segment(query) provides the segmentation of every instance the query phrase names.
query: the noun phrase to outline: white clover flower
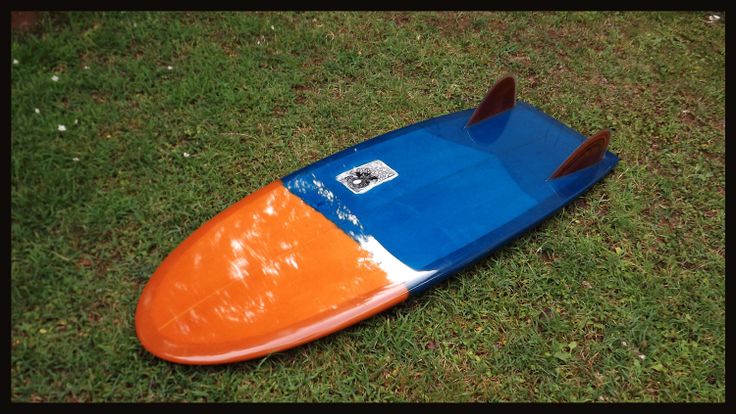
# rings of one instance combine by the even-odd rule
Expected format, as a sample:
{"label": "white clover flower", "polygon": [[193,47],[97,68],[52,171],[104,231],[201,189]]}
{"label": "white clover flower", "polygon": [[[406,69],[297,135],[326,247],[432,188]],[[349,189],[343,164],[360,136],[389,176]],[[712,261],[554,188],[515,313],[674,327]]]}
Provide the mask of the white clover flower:
{"label": "white clover flower", "polygon": [[60,78],[56,75],[53,75],[51,78],[52,81],[57,82],[59,79]]}
{"label": "white clover flower", "polygon": [[37,114],[40,114],[40,109],[38,108],[34,108],[34,112]]}
{"label": "white clover flower", "polygon": [[12,63],[14,64],[12,65],[18,65],[19,63],[20,62],[16,59],[13,59]]}
{"label": "white clover flower", "polygon": [[65,125],[59,124],[58,127],[58,131],[62,132],[66,131],[66,129]]}

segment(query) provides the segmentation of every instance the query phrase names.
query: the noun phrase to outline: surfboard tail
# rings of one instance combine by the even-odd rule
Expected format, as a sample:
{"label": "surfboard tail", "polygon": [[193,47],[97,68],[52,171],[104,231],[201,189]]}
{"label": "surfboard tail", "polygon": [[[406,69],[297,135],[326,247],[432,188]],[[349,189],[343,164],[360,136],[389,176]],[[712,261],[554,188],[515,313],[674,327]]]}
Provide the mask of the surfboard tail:
{"label": "surfboard tail", "polygon": [[556,179],[593,165],[602,160],[608,147],[610,139],[610,131],[605,129],[589,137],[576,148],[560,165],[551,175],[549,179]]}
{"label": "surfboard tail", "polygon": [[506,76],[495,83],[490,89],[483,100],[478,106],[465,125],[466,128],[506,110],[510,109],[515,106],[516,100],[515,94],[516,90],[516,82],[514,76]]}
{"label": "surfboard tail", "polygon": [[[607,150],[610,139],[610,131],[607,129],[590,136],[572,153],[559,166],[548,179],[556,179],[593,165],[602,160]],[[508,75],[497,81],[489,90],[483,100],[477,107],[467,122],[465,126],[467,128],[500,113],[513,108],[516,104],[516,82],[514,76]]]}

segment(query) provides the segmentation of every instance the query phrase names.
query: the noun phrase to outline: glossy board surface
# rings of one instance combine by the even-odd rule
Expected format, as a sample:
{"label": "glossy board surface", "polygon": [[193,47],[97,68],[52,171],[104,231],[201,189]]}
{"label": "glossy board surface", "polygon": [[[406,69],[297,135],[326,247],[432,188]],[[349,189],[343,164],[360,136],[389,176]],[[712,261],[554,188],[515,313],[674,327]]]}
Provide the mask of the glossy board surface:
{"label": "glossy board surface", "polygon": [[404,285],[391,279],[404,268],[386,260],[384,251],[375,243],[362,246],[283,187],[280,182],[274,182],[230,207],[202,226],[168,256],[145,287],[136,312],[137,334],[143,345],[159,357],[176,362],[205,364],[227,362],[252,358],[312,340],[363,319],[405,299],[408,293]]}
{"label": "glossy board surface", "polygon": [[619,159],[608,151],[596,164],[556,179],[548,178],[586,137],[520,100],[515,106],[466,128],[472,109],[431,119],[376,137],[303,168],[251,194],[205,223],[166,258],[144,289],[136,313],[136,331],[144,347],[161,358],[187,364],[213,364],[249,359],[302,344],[343,328],[394,305],[436,283],[501,246],[561,208],[608,173]]}
{"label": "glossy board surface", "polygon": [[[557,180],[548,179],[558,166],[585,140],[584,136],[524,102],[519,102],[513,108],[465,129],[464,127],[472,111],[468,110],[425,121],[387,134],[336,154],[285,177],[285,186],[357,240],[367,236],[373,237],[398,259],[414,269],[426,271],[423,279],[405,281],[411,290],[452,272],[496,248],[559,209],[604,176],[619,160],[608,151],[598,164]],[[364,194],[354,194],[334,178],[342,172],[374,160],[381,160],[398,173],[398,178],[378,186]]]}

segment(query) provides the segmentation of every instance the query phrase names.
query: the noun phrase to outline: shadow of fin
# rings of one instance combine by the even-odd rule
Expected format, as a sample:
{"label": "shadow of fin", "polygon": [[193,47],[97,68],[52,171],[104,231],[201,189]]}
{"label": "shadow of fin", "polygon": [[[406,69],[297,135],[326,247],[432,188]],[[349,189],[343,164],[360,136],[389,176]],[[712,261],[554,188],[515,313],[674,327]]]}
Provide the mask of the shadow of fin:
{"label": "shadow of fin", "polygon": [[495,83],[486,95],[482,102],[478,106],[470,118],[465,126],[466,128],[506,110],[512,108],[515,104],[515,94],[516,84],[513,76],[506,76]]}
{"label": "shadow of fin", "polygon": [[579,170],[593,165],[603,159],[610,140],[610,130],[603,130],[589,137],[566,159],[560,165],[550,177],[550,179],[555,179],[572,173]]}

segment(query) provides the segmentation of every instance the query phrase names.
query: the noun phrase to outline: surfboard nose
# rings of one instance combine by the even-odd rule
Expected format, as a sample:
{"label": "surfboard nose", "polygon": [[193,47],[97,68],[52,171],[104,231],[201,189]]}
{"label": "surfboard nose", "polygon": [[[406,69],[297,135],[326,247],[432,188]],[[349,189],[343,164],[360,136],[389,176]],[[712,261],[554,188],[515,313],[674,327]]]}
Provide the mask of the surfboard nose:
{"label": "surfboard nose", "polygon": [[186,364],[213,364],[253,358],[301,344],[341,329],[404,300],[409,294],[404,284],[393,282],[368,251],[321,214],[310,207],[276,181],[243,199],[204,224],[170,254],[152,276],[141,295],[136,312],[136,332],[144,347],[159,358]]}

